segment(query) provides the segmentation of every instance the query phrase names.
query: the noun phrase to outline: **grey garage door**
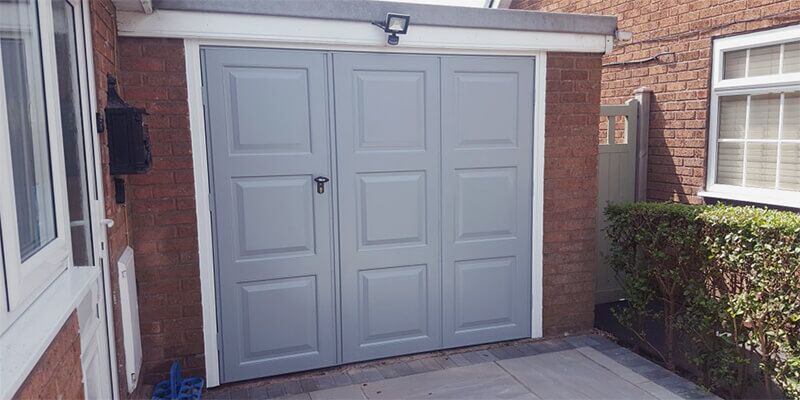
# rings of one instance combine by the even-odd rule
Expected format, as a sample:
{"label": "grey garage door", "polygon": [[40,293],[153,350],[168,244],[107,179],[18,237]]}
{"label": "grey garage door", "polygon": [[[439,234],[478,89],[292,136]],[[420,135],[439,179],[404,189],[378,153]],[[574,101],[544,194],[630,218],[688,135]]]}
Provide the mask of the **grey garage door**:
{"label": "grey garage door", "polygon": [[[531,172],[533,92],[533,60],[528,58],[339,53],[261,49],[205,48],[203,72],[211,178],[222,380],[227,382],[402,354],[530,336]],[[331,179],[323,185],[314,181],[322,177]]]}

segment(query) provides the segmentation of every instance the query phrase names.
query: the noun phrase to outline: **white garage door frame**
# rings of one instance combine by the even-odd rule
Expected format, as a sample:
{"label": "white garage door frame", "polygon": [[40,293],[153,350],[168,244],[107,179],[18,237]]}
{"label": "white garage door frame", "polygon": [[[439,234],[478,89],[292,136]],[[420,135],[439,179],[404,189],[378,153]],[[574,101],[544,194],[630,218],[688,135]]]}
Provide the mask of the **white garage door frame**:
{"label": "white garage door frame", "polygon": [[204,13],[180,11],[160,11],[150,15],[124,12],[118,13],[119,36],[146,37],[167,37],[184,39],[187,83],[197,215],[206,376],[207,386],[214,387],[220,385],[219,339],[217,326],[215,272],[212,233],[210,199],[211,195],[204,114],[200,49],[204,46],[248,47],[283,49],[310,49],[322,51],[353,51],[379,53],[412,53],[417,54],[523,56],[535,58],[533,145],[532,242],[531,337],[542,337],[542,269],[546,70],[548,51],[603,53],[611,49],[612,37],[603,35],[424,26],[412,26],[408,35],[402,36],[400,46],[387,46],[385,34],[368,23],[285,17]]}

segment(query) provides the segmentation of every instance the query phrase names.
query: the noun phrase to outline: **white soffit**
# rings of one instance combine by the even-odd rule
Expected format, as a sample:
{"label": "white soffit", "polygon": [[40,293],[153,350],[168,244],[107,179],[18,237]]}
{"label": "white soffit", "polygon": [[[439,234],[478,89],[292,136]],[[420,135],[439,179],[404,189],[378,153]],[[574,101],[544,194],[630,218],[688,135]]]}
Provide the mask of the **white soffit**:
{"label": "white soffit", "polygon": [[333,50],[383,51],[401,53],[504,54],[509,55],[531,55],[540,51],[561,51],[595,53],[609,52],[614,41],[612,35],[577,33],[551,32],[416,25],[412,22],[407,35],[402,35],[398,46],[387,46],[385,32],[367,22],[279,16],[187,11],[155,10],[151,15],[139,12],[117,11],[119,36],[146,37],[160,37],[193,39],[261,42],[273,47],[307,49]]}

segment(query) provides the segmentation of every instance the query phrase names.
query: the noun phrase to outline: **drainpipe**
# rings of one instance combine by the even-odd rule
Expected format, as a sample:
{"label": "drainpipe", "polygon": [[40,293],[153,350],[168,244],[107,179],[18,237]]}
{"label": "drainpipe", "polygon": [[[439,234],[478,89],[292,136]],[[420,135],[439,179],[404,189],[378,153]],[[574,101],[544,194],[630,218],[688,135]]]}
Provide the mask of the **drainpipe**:
{"label": "drainpipe", "polygon": [[645,87],[640,87],[634,91],[634,97],[638,102],[638,108],[637,145],[636,153],[637,161],[635,188],[635,201],[647,201],[647,184],[649,133],[649,118],[652,89]]}

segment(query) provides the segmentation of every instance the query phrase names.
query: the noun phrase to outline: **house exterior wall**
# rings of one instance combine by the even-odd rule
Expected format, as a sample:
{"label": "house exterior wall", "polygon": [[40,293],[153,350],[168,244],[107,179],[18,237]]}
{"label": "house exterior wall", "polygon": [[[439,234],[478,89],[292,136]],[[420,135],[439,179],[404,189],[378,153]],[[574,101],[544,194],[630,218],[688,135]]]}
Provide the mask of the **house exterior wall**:
{"label": "house exterior wall", "polygon": [[153,161],[151,170],[147,174],[130,176],[128,186],[131,208],[132,246],[135,250],[143,353],[142,376],[145,382],[152,383],[163,378],[172,361],[179,360],[185,375],[204,375],[204,356],[196,216],[183,41],[174,39],[134,38],[119,38],[120,68],[120,81],[126,101],[135,106],[145,108],[148,114],[145,119],[151,141]]}
{"label": "house exterior wall", "polygon": [[631,97],[636,88],[646,86],[653,90],[650,116],[648,184],[648,197],[653,200],[666,200],[700,204],[703,200],[696,194],[705,186],[705,178],[712,40],[714,36],[728,35],[793,24],[800,22],[800,0],[624,0],[604,1],[582,0],[514,0],[510,8],[547,11],[610,15],[618,17],[618,29],[634,33],[632,42],[616,42],[613,53],[603,58],[605,64],[645,59],[664,52],[675,54],[662,57],[663,62],[650,62],[637,65],[603,67],[602,84],[602,104],[620,104]]}
{"label": "house exterior wall", "polygon": [[26,400],[39,399],[53,399],[55,394],[64,399],[79,399],[84,397],[84,392],[81,359],[81,346],[77,314],[74,310],[71,315],[58,333],[25,381],[13,398]]}
{"label": "house exterior wall", "polygon": [[593,326],[594,313],[596,204],[597,200],[597,125],[600,109],[600,78],[601,56],[596,54],[548,53],[546,83],[543,254],[543,334],[549,336],[589,329]]}

